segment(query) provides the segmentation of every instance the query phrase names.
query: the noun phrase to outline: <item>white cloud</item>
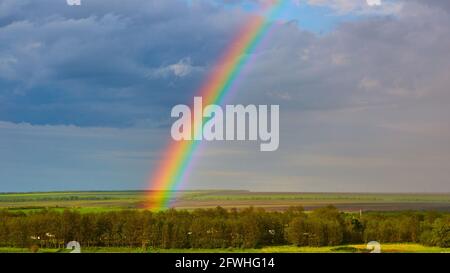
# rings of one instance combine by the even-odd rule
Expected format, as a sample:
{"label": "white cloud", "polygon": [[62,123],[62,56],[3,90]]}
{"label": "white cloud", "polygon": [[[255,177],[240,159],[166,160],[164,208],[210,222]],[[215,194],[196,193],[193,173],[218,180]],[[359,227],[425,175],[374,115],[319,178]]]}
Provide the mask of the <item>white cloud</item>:
{"label": "white cloud", "polygon": [[190,75],[191,73],[201,71],[200,67],[193,66],[191,63],[191,59],[189,58],[183,58],[176,63],[172,64],[162,67],[156,69],[152,69],[148,72],[147,76],[151,78],[161,78],[173,75],[177,77],[182,78]]}
{"label": "white cloud", "polygon": [[392,0],[388,1],[374,0],[319,0],[306,0],[308,4],[329,7],[333,9],[339,13],[349,13],[372,14],[396,14],[400,11],[402,7],[402,3],[400,1]]}
{"label": "white cloud", "polygon": [[380,6],[382,4],[381,1],[382,0],[366,0],[367,4],[370,6]]}
{"label": "white cloud", "polygon": [[183,59],[178,62],[179,63],[173,64],[168,66],[168,68],[175,76],[182,77],[186,76],[190,74],[194,68],[191,64],[191,63],[190,59]]}

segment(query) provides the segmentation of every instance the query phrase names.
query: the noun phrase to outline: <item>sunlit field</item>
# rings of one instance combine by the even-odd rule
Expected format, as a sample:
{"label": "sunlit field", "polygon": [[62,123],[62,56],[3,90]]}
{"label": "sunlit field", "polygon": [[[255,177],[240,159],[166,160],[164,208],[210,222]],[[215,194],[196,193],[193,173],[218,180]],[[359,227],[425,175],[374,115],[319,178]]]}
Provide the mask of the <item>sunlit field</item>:
{"label": "sunlit field", "polygon": [[[284,210],[291,206],[302,206],[307,210],[330,204],[334,205],[340,209],[346,211],[372,210],[381,211],[410,210],[431,210],[450,211],[450,194],[396,194],[368,193],[286,193],[219,190],[206,190],[204,191],[181,191],[174,194],[173,206],[179,209],[213,208],[219,206],[226,208],[243,208],[251,206],[264,208],[268,210]],[[143,209],[150,200],[146,198],[149,192],[143,191],[88,191],[86,192],[59,192],[37,193],[6,193],[0,194],[0,208],[5,208],[13,210],[32,211],[42,209],[52,209],[59,210],[75,208],[81,212],[100,212],[127,209]]]}
{"label": "sunlit field", "polygon": [[[307,247],[285,246],[265,247],[258,249],[238,249],[234,248],[220,249],[150,249],[118,247],[110,247],[82,248],[82,253],[368,253],[370,252],[365,245],[342,245],[344,246],[322,247]],[[450,253],[450,248],[433,247],[425,246],[418,244],[382,244],[381,253]],[[0,248],[0,253],[32,253],[32,250],[28,248],[4,248]],[[37,250],[37,253],[70,253],[71,250],[65,249],[44,249],[46,248]]]}

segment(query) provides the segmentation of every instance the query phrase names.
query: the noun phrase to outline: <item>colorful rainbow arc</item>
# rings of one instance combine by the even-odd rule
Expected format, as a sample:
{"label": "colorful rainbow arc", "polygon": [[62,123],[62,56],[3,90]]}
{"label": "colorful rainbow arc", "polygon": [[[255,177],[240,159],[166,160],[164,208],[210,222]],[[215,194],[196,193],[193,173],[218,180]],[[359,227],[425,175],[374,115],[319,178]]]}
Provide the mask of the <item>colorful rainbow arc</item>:
{"label": "colorful rainbow arc", "polygon": [[[218,62],[215,68],[204,83],[197,95],[203,98],[203,105],[216,104],[221,104],[224,97],[228,92],[248,60],[251,52],[253,51],[269,28],[272,19],[277,13],[282,6],[283,0],[274,0],[268,2],[265,8],[266,12],[266,16],[252,16],[249,21],[238,34]],[[174,193],[178,188],[183,179],[189,164],[200,141],[193,140],[191,141],[171,141],[167,149],[165,150],[164,157],[152,177],[148,199],[148,208],[155,210],[160,210],[168,207]],[[200,128],[196,123],[192,128]]]}

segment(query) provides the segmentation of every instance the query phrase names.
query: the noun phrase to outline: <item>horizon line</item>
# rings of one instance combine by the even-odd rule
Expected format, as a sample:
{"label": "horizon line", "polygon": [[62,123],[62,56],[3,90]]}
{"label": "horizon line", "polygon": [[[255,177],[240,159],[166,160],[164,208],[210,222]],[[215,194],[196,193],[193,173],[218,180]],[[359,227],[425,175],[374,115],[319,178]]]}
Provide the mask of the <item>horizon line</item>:
{"label": "horizon line", "polygon": [[249,192],[247,193],[267,193],[290,194],[424,194],[437,195],[435,194],[445,195],[450,194],[450,192],[422,192],[418,191],[412,192],[404,191],[369,191],[365,192],[357,191],[354,192],[350,191],[281,191],[259,190],[258,191],[246,189],[196,189],[174,190],[161,190],[139,189],[112,189],[110,190],[55,190],[33,191],[0,191],[0,194],[20,194],[43,193],[59,193],[98,192],[98,193],[105,192],[171,192],[178,192],[215,191],[219,192],[220,191]]}

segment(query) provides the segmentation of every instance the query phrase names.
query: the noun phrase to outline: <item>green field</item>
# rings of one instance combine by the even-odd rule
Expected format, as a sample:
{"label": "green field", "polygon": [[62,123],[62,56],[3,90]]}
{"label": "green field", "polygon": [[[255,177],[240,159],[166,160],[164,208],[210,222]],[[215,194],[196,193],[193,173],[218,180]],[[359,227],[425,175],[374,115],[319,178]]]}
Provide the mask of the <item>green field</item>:
{"label": "green field", "polygon": [[[384,242],[419,242],[429,245],[447,246],[447,244],[427,243],[431,237],[448,236],[437,233],[437,224],[443,224],[432,217],[445,217],[450,211],[450,193],[432,194],[423,194],[407,193],[403,194],[369,193],[327,193],[261,192],[222,190],[201,190],[197,191],[183,191],[173,192],[174,201],[172,203],[183,219],[187,214],[196,214],[194,210],[221,207],[227,209],[235,208],[244,213],[248,213],[243,209],[251,206],[263,208],[265,212],[284,211],[284,213],[272,213],[275,218],[290,212],[289,207],[301,206],[307,211],[307,215],[313,215],[318,208],[332,205],[342,212],[347,212],[338,217],[343,220],[352,218],[370,220],[368,231],[377,232],[374,238],[378,238],[385,233],[391,237]],[[16,240],[16,244],[7,243],[3,246],[27,246],[32,244],[18,244],[20,237],[11,235],[18,228],[27,234],[27,240],[31,240],[26,228],[6,213],[16,215],[25,220],[31,217],[45,219],[47,213],[70,211],[65,213],[78,213],[87,220],[97,217],[110,217],[111,223],[121,224],[113,217],[120,215],[140,221],[139,215],[131,213],[146,210],[151,199],[166,192],[132,191],[80,191],[74,192],[0,193],[0,210],[6,210],[5,219],[8,219],[10,228],[4,228],[4,237]],[[119,252],[146,253],[166,252],[185,253],[195,252],[206,253],[212,252],[231,253],[253,252],[258,253],[289,253],[316,252],[337,253],[348,252],[357,253],[368,252],[365,245],[349,245],[320,247],[272,246],[277,244],[267,244],[261,248],[249,248],[173,249],[150,249],[122,247],[93,247],[81,248],[86,253]],[[433,247],[410,243],[387,243],[382,245],[382,252],[418,252],[431,253],[450,252],[448,248]],[[423,240],[413,239],[405,240],[400,238],[392,239],[397,230],[402,230],[410,233],[408,227],[411,223],[426,236]],[[70,250],[53,248],[40,248],[39,253],[66,253]],[[27,248],[14,248],[0,247],[0,252],[33,252]],[[160,220],[170,221],[170,212],[157,213]],[[63,223],[62,218],[49,214],[54,219]],[[108,245],[101,242],[93,245],[102,246]],[[420,218],[420,225],[413,221]],[[34,244],[43,247],[50,244]],[[423,228],[422,223],[427,225],[428,230]],[[50,225],[48,229],[59,230]],[[352,243],[368,241],[361,239]],[[123,211],[119,213],[107,213],[113,211]],[[417,218],[409,212],[415,211]],[[49,245],[55,247],[62,247],[57,244]],[[422,214],[416,211],[430,211]],[[257,209],[251,213],[259,214]],[[178,226],[184,223],[180,220]],[[382,225],[376,226],[380,221]],[[364,214],[358,213],[364,210]],[[154,245],[154,247],[166,247]],[[178,246],[167,246],[173,248]]]}
{"label": "green field", "polygon": [[[82,253],[365,253],[369,252],[364,245],[346,245],[342,246],[318,247],[275,246],[273,247],[265,247],[258,249],[237,249],[233,248],[225,249],[152,249],[108,247],[82,248]],[[450,248],[445,248],[424,246],[419,244],[383,244],[380,250],[384,253],[450,253]],[[0,253],[31,253],[31,250],[27,248],[0,248]],[[69,253],[71,250],[63,249],[39,249],[37,253]]]}
{"label": "green field", "polygon": [[[202,191],[180,191],[173,194],[174,198],[173,206],[179,209],[212,208],[218,206],[226,208],[260,207],[270,210],[283,210],[291,206],[303,206],[307,210],[330,204],[334,205],[344,211],[357,211],[361,210],[384,211],[409,210],[431,210],[450,211],[450,193],[434,194],[416,194],[412,193],[398,194],[368,193],[294,193],[272,192],[258,192],[223,190],[204,190]],[[0,193],[0,208],[16,210],[30,211],[49,208],[59,210],[68,209],[77,209],[83,212],[108,211],[126,209],[144,209],[153,196],[167,193],[161,192],[133,191],[93,191],[81,192],[50,192],[28,193]]]}

